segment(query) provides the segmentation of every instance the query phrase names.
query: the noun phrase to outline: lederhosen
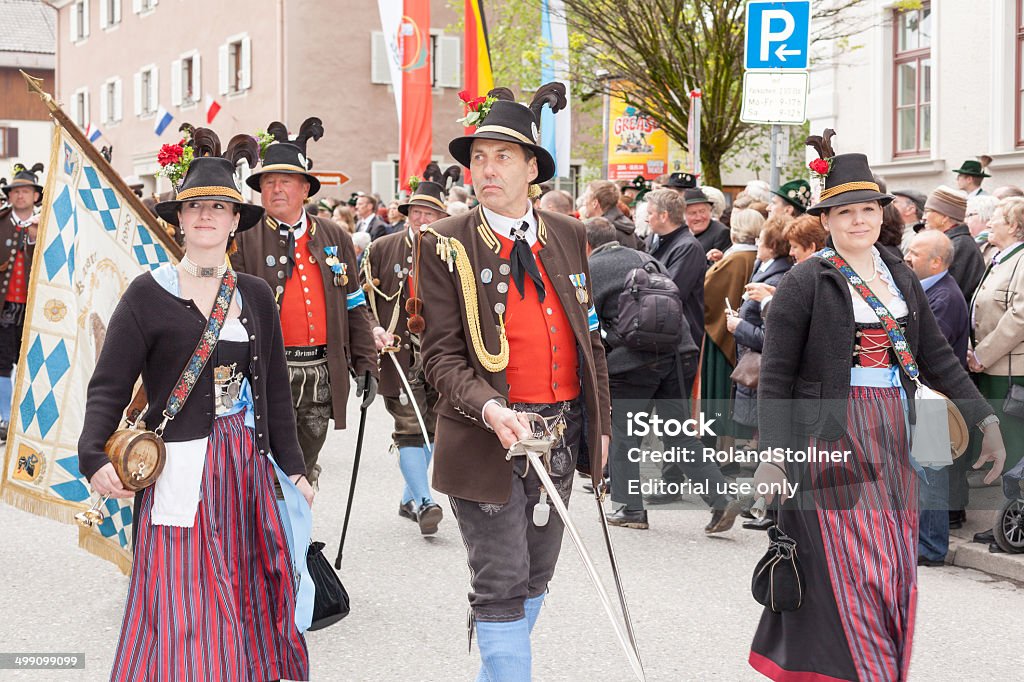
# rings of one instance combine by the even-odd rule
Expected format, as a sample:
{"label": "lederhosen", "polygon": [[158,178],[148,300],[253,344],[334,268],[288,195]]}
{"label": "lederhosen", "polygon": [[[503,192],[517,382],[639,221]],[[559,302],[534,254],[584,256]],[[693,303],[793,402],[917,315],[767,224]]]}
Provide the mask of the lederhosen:
{"label": "lederhosen", "polygon": [[413,400],[420,411],[429,440],[433,442],[436,419],[434,408],[438,397],[437,391],[425,380],[420,350],[421,336],[409,330],[407,304],[415,284],[416,245],[410,231],[406,229],[399,233],[382,237],[369,246],[363,256],[362,271],[368,304],[378,323],[397,338],[398,349],[393,355],[403,369],[412,392],[411,397],[402,383],[393,362],[382,353],[380,361],[381,378],[378,392],[384,397],[385,407],[394,419],[393,441],[396,448],[424,446],[424,435],[416,415]]}

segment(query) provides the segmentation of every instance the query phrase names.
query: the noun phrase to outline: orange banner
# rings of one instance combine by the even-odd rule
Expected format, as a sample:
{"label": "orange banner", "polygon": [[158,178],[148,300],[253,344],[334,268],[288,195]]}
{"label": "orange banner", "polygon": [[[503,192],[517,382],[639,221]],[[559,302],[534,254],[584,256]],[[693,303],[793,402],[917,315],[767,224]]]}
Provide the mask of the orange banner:
{"label": "orange banner", "polygon": [[419,176],[430,161],[432,149],[432,85],[430,23],[430,3],[422,0],[404,0],[404,16],[399,26],[399,43],[401,50],[402,96],[399,173],[401,189],[409,191],[409,178],[414,175]]}

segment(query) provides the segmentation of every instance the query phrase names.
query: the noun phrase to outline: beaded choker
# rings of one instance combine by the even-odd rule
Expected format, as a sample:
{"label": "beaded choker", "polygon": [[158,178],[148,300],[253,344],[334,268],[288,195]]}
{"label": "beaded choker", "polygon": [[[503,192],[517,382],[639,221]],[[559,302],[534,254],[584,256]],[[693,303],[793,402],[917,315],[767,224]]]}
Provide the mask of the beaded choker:
{"label": "beaded choker", "polygon": [[186,255],[181,259],[181,263],[186,272],[195,277],[202,278],[222,278],[229,268],[226,262],[218,266],[214,267],[199,266]]}

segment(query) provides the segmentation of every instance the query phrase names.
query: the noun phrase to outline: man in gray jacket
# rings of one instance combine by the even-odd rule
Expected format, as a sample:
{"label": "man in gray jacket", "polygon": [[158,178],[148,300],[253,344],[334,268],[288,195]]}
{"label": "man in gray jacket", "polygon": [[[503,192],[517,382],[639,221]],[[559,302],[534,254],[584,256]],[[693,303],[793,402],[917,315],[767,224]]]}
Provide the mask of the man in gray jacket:
{"label": "man in gray jacket", "polygon": [[[619,312],[619,298],[629,273],[657,260],[649,255],[621,245],[616,238],[614,226],[604,217],[587,220],[588,261],[595,307],[606,352],[612,408],[612,439],[609,457],[612,501],[618,508],[607,516],[609,524],[645,530],[649,525],[642,494],[640,460],[636,453],[641,446],[642,435],[629,429],[629,414],[650,413],[653,407],[662,419],[676,419],[682,422],[689,418],[689,394],[697,370],[698,349],[685,319],[678,319],[683,338],[674,352],[661,354],[633,349],[625,345],[615,330]],[[663,439],[663,449],[686,448],[695,454],[686,461],[669,462],[663,467],[661,479],[651,481],[654,485],[677,497],[684,473],[689,480],[689,491],[697,492],[712,509],[712,518],[705,528],[707,535],[730,529],[741,506],[733,496],[722,493],[726,482],[716,464],[701,459],[703,444],[694,436],[682,435]],[[658,272],[668,275],[663,265],[657,264]]]}

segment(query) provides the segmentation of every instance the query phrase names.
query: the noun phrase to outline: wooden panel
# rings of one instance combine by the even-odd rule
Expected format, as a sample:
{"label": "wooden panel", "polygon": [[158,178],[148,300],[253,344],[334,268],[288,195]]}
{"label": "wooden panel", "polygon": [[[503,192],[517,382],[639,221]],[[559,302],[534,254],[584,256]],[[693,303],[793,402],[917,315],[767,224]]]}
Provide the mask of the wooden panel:
{"label": "wooden panel", "polygon": [[[4,97],[0,99],[0,120],[49,120],[48,111],[38,96],[29,92],[24,80],[17,68],[0,68],[0,92],[4,92]],[[27,71],[31,75],[42,78],[44,91],[53,94],[54,82],[54,70],[33,69]]]}

